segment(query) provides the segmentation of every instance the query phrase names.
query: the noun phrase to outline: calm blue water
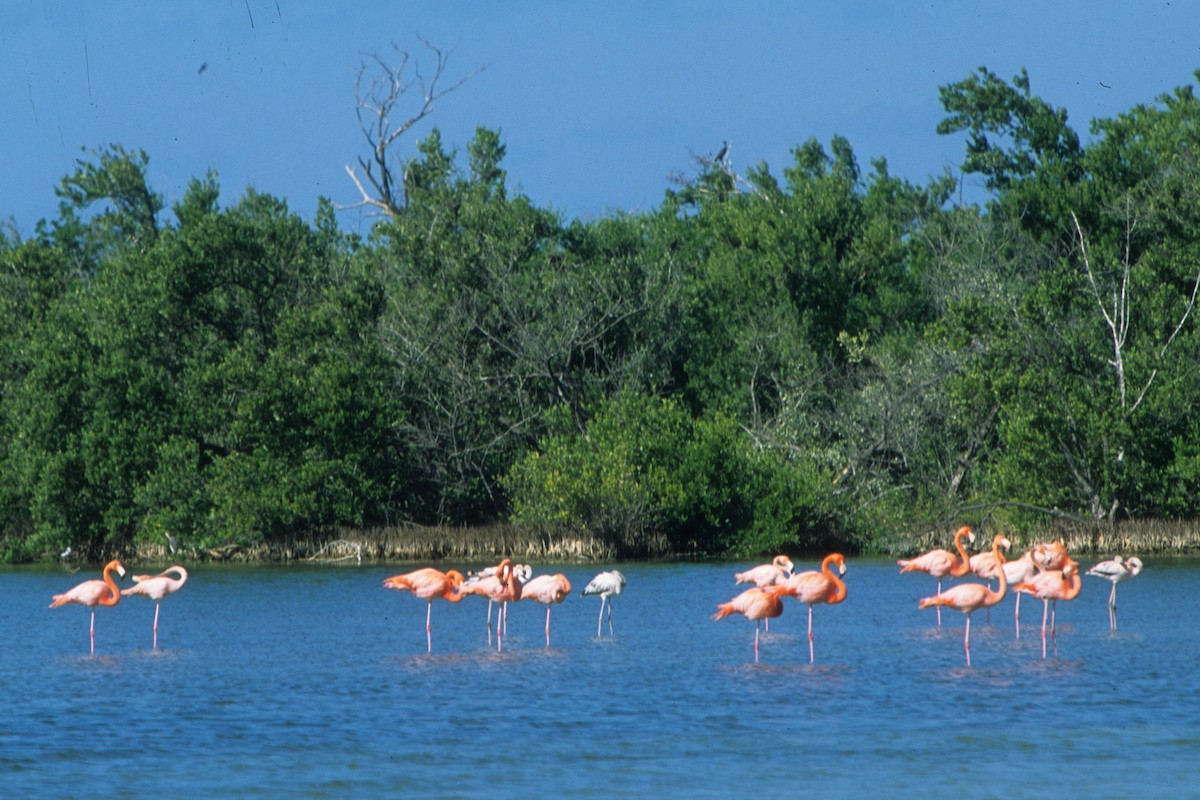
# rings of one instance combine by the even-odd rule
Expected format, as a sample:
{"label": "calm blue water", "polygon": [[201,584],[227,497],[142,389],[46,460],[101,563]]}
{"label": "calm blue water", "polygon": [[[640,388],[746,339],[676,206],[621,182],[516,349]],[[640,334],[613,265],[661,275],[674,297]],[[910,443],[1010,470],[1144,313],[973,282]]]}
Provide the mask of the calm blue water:
{"label": "calm blue water", "polygon": [[542,606],[526,602],[511,609],[504,653],[489,648],[485,631],[486,603],[476,598],[433,606],[433,655],[426,654],[423,601],[380,587],[381,579],[410,567],[234,568],[196,566],[188,585],[162,604],[158,653],[150,650],[154,602],[136,597],[97,611],[97,656],[89,658],[86,608],[47,609],[51,596],[98,572],[0,570],[0,793],[5,797],[483,797],[557,791],[575,797],[1059,797],[1105,798],[1194,796],[1200,781],[1200,561],[1150,560],[1142,575],[1119,588],[1120,632],[1107,631],[1107,582],[1087,577],[1079,600],[1059,604],[1058,657],[1040,658],[1040,603],[1024,598],[1022,639],[1014,639],[1011,599],[972,625],[972,669],[963,664],[963,615],[945,610],[940,632],[932,610],[917,611],[917,598],[933,592],[931,577],[899,573],[891,562],[850,560],[847,602],[815,609],[816,665],[808,665],[804,608],[792,602],[763,639],[760,664],[753,664],[753,623],[739,617],[710,621],[715,606],[736,594],[731,573],[748,563],[621,565],[630,585],[615,605],[616,639],[595,638],[599,599],[577,596],[596,568],[564,566],[575,592],[552,613],[552,648],[544,649]]}

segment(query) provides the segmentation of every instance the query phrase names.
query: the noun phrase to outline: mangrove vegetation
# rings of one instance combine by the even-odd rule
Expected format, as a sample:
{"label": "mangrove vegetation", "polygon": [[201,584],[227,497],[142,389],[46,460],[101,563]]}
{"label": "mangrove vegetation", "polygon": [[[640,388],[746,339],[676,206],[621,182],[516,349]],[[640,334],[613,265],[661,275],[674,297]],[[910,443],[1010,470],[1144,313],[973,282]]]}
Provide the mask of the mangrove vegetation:
{"label": "mangrove vegetation", "polygon": [[[477,552],[469,531],[484,525],[531,552],[562,556],[806,552],[833,545],[855,552],[888,551],[965,522],[1024,533],[1200,519],[1200,337],[1200,106],[1189,84],[1079,131],[1020,74],[1008,81],[983,68],[939,90],[945,116],[936,133],[963,139],[961,168],[918,185],[891,175],[883,157],[863,167],[848,140],[802,141],[782,168],[699,157],[690,174],[666,181],[658,208],[569,220],[508,187],[501,131],[479,127],[461,152],[432,127],[417,139],[377,140],[350,176],[380,215],[367,234],[344,230],[329,200],[307,221],[279,198],[253,190],[224,199],[216,172],[197,177],[170,208],[148,179],[149,154],[113,143],[87,152],[58,186],[59,213],[25,234],[9,223],[0,234],[0,559],[51,559],[67,548],[90,559],[172,541],[196,553],[285,548],[304,540],[348,558],[354,541],[404,540],[406,530],[438,552]],[[962,180],[987,188],[980,204],[958,200]]]}

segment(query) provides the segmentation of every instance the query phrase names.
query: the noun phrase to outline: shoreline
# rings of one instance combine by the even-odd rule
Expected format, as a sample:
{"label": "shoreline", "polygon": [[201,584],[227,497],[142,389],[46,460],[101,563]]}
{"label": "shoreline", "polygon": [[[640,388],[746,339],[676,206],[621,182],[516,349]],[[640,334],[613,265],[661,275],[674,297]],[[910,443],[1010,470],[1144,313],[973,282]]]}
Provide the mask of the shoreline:
{"label": "shoreline", "polygon": [[[356,529],[338,528],[321,535],[297,536],[276,543],[251,545],[231,544],[215,547],[195,547],[182,540],[175,554],[163,543],[139,543],[121,556],[137,563],[167,564],[185,560],[189,563],[238,564],[305,564],[443,562],[447,561],[487,563],[505,557],[541,563],[597,563],[605,561],[720,560],[749,560],[753,558],[721,554],[646,552],[644,548],[621,547],[588,531],[563,531],[549,535],[507,524],[470,527],[393,526]],[[1031,533],[1008,531],[999,526],[985,528],[984,539],[1001,531],[1013,541],[1013,554],[1019,554],[1036,542],[1062,540],[1070,553],[1091,558],[1107,557],[1116,554],[1170,558],[1200,556],[1200,521],[1128,521],[1116,524],[1058,524],[1047,530]],[[855,557],[888,558],[915,554],[946,545],[951,533],[940,530],[900,537],[884,547],[865,549],[846,547],[844,552]],[[821,554],[794,549],[786,553],[793,557]]]}

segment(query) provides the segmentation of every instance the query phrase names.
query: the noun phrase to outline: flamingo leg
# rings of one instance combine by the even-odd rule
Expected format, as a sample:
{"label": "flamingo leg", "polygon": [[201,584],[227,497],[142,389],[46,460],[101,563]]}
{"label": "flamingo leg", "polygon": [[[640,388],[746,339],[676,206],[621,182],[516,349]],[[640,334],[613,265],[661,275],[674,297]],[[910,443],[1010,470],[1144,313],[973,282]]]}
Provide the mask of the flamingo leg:
{"label": "flamingo leg", "polygon": [[615,638],[615,635],[613,631],[612,616],[612,610],[613,604],[612,600],[609,600],[608,605],[608,625],[610,629],[610,638]]}
{"label": "flamingo leg", "polygon": [[760,625],[759,621],[756,621],[756,626],[754,643],[755,661],[756,665],[759,661],[759,631]]}
{"label": "flamingo leg", "polygon": [[426,622],[427,644],[427,652],[431,653],[432,649],[431,640],[431,616],[432,602],[430,601],[427,605],[427,618]]}
{"label": "flamingo leg", "polygon": [[550,645],[550,618],[551,606],[547,604],[546,617],[545,627],[546,647],[548,648]]}
{"label": "flamingo leg", "polygon": [[1044,610],[1041,630],[1042,648],[1043,659],[1046,659],[1046,629],[1049,606],[1049,601],[1044,599]]}
{"label": "flamingo leg", "polygon": [[808,633],[807,635],[810,652],[810,664],[813,664],[815,660],[812,627],[812,620],[813,608],[810,604],[808,607]]}
{"label": "flamingo leg", "polygon": [[91,610],[91,619],[89,632],[90,640],[90,653],[94,656],[94,631],[95,609],[94,606]]}
{"label": "flamingo leg", "polygon": [[601,629],[604,613],[605,606],[607,599],[601,594],[602,599],[602,603],[598,620],[597,629],[597,638],[599,638],[601,634]]}
{"label": "flamingo leg", "polygon": [[969,639],[970,633],[971,615],[969,612],[966,616],[966,622],[964,640],[964,645],[967,667],[971,667],[970,652],[970,643]]}
{"label": "flamingo leg", "polygon": [[1016,592],[1015,608],[1014,613],[1014,619],[1016,635],[1015,638],[1019,639],[1020,634],[1019,611],[1021,595],[1021,592]]}
{"label": "flamingo leg", "polygon": [[501,602],[497,614],[496,634],[497,646],[497,651],[502,652],[502,647],[503,627],[502,620],[506,603]]}
{"label": "flamingo leg", "polygon": [[153,648],[157,650],[157,635],[160,603],[156,601],[156,608],[153,626]]}
{"label": "flamingo leg", "polygon": [[1108,605],[1109,609],[1110,625],[1110,630],[1114,631],[1117,629],[1116,608],[1116,593],[1117,585],[1114,581],[1111,592]]}
{"label": "flamingo leg", "polygon": [[[941,606],[937,605],[935,608],[937,617],[937,627],[941,628]],[[941,585],[941,579],[939,576],[937,579],[937,594],[940,595],[942,590]]]}

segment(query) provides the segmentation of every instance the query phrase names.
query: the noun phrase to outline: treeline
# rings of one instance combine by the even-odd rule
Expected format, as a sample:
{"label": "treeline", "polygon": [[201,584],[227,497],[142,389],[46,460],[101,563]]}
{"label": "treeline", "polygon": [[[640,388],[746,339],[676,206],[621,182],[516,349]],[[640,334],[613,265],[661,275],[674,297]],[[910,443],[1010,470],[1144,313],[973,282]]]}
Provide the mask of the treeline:
{"label": "treeline", "polygon": [[947,114],[938,133],[966,135],[963,175],[989,189],[985,207],[955,203],[957,181],[948,174],[918,186],[890,175],[882,159],[864,173],[846,140],[803,143],[779,174],[762,164],[740,173],[726,160],[698,159],[695,174],[669,186],[657,210],[569,221],[507,190],[500,133],[480,128],[461,159],[433,130],[403,167],[401,201],[362,238],[340,229],[328,201],[308,223],[276,198],[252,191],[222,206],[216,174],[195,179],[170,210],[147,179],[148,156],[113,145],[96,151],[59,185],[60,213],[24,238],[11,224],[0,239],[0,558],[22,561],[72,551],[95,558],[172,535],[188,546],[257,545],[349,527],[513,523],[548,537],[582,530],[626,554],[803,551],[831,545],[865,551],[960,521],[1033,530],[1058,519],[1108,520],[1200,517],[1200,321],[1194,307],[1200,275],[1200,107],[1190,85],[1092,126],[1086,146],[1060,110],[1033,95],[1024,72],[1008,82],[983,69],[939,91]]}

